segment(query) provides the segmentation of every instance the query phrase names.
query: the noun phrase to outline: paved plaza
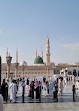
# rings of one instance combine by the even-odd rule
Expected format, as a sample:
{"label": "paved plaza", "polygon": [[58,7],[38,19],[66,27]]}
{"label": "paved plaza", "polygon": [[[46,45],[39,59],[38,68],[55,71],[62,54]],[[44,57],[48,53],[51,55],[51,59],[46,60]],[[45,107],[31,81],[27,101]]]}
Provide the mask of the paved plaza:
{"label": "paved plaza", "polygon": [[28,95],[28,90],[27,90],[25,98],[25,103],[22,103],[21,91],[21,87],[19,90],[17,97],[17,103],[11,103],[8,101],[7,105],[5,102],[3,106],[4,106],[4,111],[79,111],[79,104],[78,100],[75,102],[73,102],[72,95],[72,87],[71,83],[69,83],[64,87],[64,91],[63,96],[59,96],[58,98],[58,102],[54,102],[52,99],[52,97],[46,96],[42,96],[41,101],[41,103],[39,103],[39,100],[35,100],[34,98],[34,100],[30,99],[27,95]]}

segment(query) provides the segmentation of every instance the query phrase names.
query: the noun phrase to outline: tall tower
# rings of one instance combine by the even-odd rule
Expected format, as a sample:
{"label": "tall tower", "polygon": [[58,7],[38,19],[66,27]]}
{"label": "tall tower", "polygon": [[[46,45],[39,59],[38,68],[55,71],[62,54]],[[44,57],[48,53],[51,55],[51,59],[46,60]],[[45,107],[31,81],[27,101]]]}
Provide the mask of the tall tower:
{"label": "tall tower", "polygon": [[8,57],[8,49],[7,47],[6,57]]}
{"label": "tall tower", "polygon": [[16,50],[16,58],[15,69],[15,76],[17,79],[18,69],[18,64],[19,66],[18,61],[18,50]]}
{"label": "tall tower", "polygon": [[35,57],[37,57],[37,50],[36,48]]}
{"label": "tall tower", "polygon": [[49,38],[47,36],[46,48],[46,65],[50,65],[50,45]]}
{"label": "tall tower", "polygon": [[41,47],[41,56],[43,60],[43,52]]}
{"label": "tall tower", "polygon": [[18,63],[18,50],[16,50],[16,63]]}

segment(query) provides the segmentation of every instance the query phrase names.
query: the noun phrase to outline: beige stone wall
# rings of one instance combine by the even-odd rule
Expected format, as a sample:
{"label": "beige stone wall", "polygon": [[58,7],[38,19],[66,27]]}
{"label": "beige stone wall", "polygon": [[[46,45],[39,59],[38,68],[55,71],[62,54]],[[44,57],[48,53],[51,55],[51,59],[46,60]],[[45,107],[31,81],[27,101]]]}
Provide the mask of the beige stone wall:
{"label": "beige stone wall", "polygon": [[[32,77],[45,76],[53,76],[54,72],[53,67],[49,66],[48,67],[46,66],[26,66],[24,69],[24,76],[28,77]],[[20,67],[18,69],[18,75],[17,73],[18,77],[20,75],[22,78],[23,76],[23,69],[24,68]],[[12,66],[10,72],[11,74],[10,75],[14,77],[15,75],[15,68],[16,67]],[[5,67],[2,68],[2,73],[3,77],[6,77],[7,68]]]}

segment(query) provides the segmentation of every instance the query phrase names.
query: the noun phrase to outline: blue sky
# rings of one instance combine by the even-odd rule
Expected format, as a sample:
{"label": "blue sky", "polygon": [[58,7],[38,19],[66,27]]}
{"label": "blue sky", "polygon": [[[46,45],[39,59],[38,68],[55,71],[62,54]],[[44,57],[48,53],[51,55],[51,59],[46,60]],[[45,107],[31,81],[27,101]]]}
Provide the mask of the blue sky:
{"label": "blue sky", "polygon": [[19,54],[19,62],[23,60],[24,60],[28,63],[26,64],[33,64],[35,56],[35,49],[37,48],[39,56],[41,52],[41,47],[42,47],[44,55],[44,63],[46,60],[46,42],[47,34],[50,40],[51,60],[52,62],[59,63],[68,63],[79,62],[79,0],[0,0],[0,54],[2,57],[2,62],[6,62],[6,53],[7,47],[9,51],[11,56],[13,57],[12,62],[15,62],[16,48],[18,48]]}

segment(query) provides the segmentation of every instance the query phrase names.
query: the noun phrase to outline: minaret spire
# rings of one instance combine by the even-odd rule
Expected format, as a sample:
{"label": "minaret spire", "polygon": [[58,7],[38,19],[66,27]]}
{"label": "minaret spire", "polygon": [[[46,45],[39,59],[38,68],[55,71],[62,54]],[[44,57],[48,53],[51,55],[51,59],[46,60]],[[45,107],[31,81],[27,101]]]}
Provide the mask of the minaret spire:
{"label": "minaret spire", "polygon": [[49,65],[50,63],[50,45],[49,38],[47,36],[46,48],[46,65]]}
{"label": "minaret spire", "polygon": [[36,48],[36,52],[35,56],[37,57],[37,50]]}
{"label": "minaret spire", "polygon": [[43,60],[43,52],[41,47],[41,56]]}
{"label": "minaret spire", "polygon": [[18,50],[16,48],[16,63],[18,63]]}
{"label": "minaret spire", "polygon": [[8,49],[7,47],[6,57],[8,57]]}

